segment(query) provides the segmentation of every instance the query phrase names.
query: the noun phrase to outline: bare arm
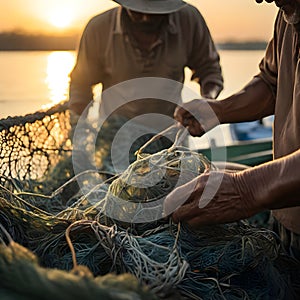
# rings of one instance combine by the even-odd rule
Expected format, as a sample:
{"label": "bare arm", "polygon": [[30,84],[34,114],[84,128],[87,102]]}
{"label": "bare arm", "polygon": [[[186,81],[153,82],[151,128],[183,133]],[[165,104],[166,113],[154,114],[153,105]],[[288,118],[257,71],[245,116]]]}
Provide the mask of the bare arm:
{"label": "bare arm", "polygon": [[219,124],[239,122],[250,121],[257,120],[274,113],[275,99],[268,85],[260,78],[257,77],[252,80],[239,92],[223,100],[215,101],[204,99],[194,100],[184,104],[176,109],[174,114],[174,118],[189,130],[190,134],[194,136],[200,136],[207,131]]}
{"label": "bare arm", "polygon": [[246,170],[244,174],[242,172],[240,180],[242,181],[241,185],[244,186],[248,185],[247,181],[251,182],[253,189],[251,189],[252,193],[252,198],[256,199],[257,205],[265,209],[277,209],[285,207],[300,206],[300,176],[299,172],[300,164],[300,149],[291,154],[267,163],[257,167]]}
{"label": "bare arm", "polygon": [[270,89],[266,83],[260,78],[256,77],[251,80],[242,90],[235,94],[219,102],[218,105],[219,106],[216,110],[220,120],[220,123],[231,123],[236,122],[251,121],[263,118],[274,113],[275,103],[275,99]]}

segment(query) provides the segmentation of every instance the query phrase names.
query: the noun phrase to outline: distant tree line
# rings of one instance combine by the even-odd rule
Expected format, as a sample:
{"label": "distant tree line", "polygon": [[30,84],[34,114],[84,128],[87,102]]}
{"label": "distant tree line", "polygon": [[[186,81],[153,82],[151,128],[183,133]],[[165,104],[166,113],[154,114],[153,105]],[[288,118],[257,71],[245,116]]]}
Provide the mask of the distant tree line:
{"label": "distant tree line", "polygon": [[226,41],[228,42],[218,43],[217,45],[218,49],[225,50],[265,50],[267,46],[267,42],[263,41],[252,41],[240,42],[236,42]]}
{"label": "distant tree line", "polygon": [[4,51],[13,50],[72,50],[76,49],[79,39],[79,35],[75,33],[63,35],[58,35],[36,34],[27,34],[15,32],[4,32],[0,34],[0,50]]}
{"label": "distant tree line", "polygon": [[[31,34],[20,32],[2,32],[0,35],[0,51],[19,50],[76,50],[80,37],[79,33],[74,33],[62,35]],[[225,50],[265,50],[267,43],[264,41],[236,42],[231,41],[227,42],[217,43],[218,49]]]}

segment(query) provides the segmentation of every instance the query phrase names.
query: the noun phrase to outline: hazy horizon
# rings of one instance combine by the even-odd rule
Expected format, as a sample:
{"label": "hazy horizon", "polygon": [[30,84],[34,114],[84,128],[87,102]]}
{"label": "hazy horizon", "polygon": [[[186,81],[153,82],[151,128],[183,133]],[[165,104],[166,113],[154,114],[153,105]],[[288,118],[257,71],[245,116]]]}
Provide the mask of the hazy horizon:
{"label": "hazy horizon", "polygon": [[[0,15],[0,32],[24,32],[32,34],[50,34],[81,33],[86,24],[91,17],[113,7],[118,6],[115,2],[108,0],[72,0],[26,0],[26,6],[24,0],[2,1]],[[272,37],[273,25],[277,10],[276,5],[264,3],[259,5],[253,0],[208,0],[204,1],[196,0],[188,0],[187,2],[197,7],[202,14],[208,25],[214,40],[219,43],[229,40],[239,41],[260,40],[268,40]]]}
{"label": "hazy horizon", "polygon": [[[79,31],[75,31],[63,33],[55,34],[57,33],[39,33],[20,31],[8,31],[4,32],[0,32],[0,51],[29,50],[76,50],[78,47],[81,35]],[[243,40],[245,41],[229,39],[222,42],[215,42],[218,49],[222,49],[233,50],[264,50],[266,46],[267,42],[266,40]]]}

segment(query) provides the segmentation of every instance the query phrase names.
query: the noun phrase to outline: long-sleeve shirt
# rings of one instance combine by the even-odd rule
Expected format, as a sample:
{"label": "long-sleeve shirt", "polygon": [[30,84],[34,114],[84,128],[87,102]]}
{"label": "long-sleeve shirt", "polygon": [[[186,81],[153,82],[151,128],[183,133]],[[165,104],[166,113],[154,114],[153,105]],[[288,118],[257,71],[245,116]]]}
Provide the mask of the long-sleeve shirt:
{"label": "long-sleeve shirt", "polygon": [[[76,111],[82,111],[93,99],[92,87],[101,82],[104,91],[117,84],[133,79],[149,77],[159,77],[173,80],[184,83],[184,67],[192,69],[192,79],[203,85],[208,82],[213,83],[223,88],[223,79],[219,56],[204,18],[196,8],[188,4],[185,7],[176,12],[169,15],[168,22],[158,39],[147,53],[140,50],[132,39],[122,21],[122,7],[117,7],[92,18],[87,25],[81,38],[76,65],[71,73],[70,92],[70,109]],[[142,113],[158,113],[173,117],[173,113],[177,103],[168,101],[162,101],[155,99],[144,99],[144,101],[129,102],[124,106],[118,112],[127,117],[133,117]],[[104,107],[114,100],[109,97],[103,97],[101,101]]]}
{"label": "long-sleeve shirt", "polygon": [[[260,63],[260,72],[259,76],[268,84],[274,95],[275,103],[275,107],[274,132],[273,130],[274,139],[273,143],[274,159],[279,158],[294,152],[300,148],[300,77],[299,54],[299,33],[294,26],[287,24],[284,20],[282,12],[279,12],[275,22],[274,33],[273,38],[268,45],[264,59]],[[275,218],[288,229],[300,235],[300,198],[299,200],[299,206],[295,207],[275,210],[272,212]],[[300,172],[295,172],[296,176],[300,176]]]}

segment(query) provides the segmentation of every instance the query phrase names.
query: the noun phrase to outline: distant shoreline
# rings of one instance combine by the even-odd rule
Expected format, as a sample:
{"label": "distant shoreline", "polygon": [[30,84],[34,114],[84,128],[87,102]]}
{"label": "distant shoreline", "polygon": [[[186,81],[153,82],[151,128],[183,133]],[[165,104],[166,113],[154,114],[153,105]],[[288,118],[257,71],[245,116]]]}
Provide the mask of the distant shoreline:
{"label": "distant shoreline", "polygon": [[15,32],[4,32],[0,34],[0,51],[45,51],[68,50],[75,50],[79,41],[79,37],[78,33],[67,34],[63,35],[58,35],[32,34],[27,34]]}
{"label": "distant shoreline", "polygon": [[262,41],[260,42],[254,42],[250,41],[248,42],[231,42],[217,43],[216,45],[219,50],[265,50],[267,46],[267,42]]}
{"label": "distant shoreline", "polygon": [[[76,50],[78,45],[80,36],[76,33],[65,35],[60,35],[56,36],[39,34],[27,34],[15,32],[4,32],[0,34],[0,51],[69,51]],[[241,42],[237,41],[228,41],[226,42],[216,43],[217,48],[220,50],[265,50],[268,42],[262,41],[245,41]]]}

